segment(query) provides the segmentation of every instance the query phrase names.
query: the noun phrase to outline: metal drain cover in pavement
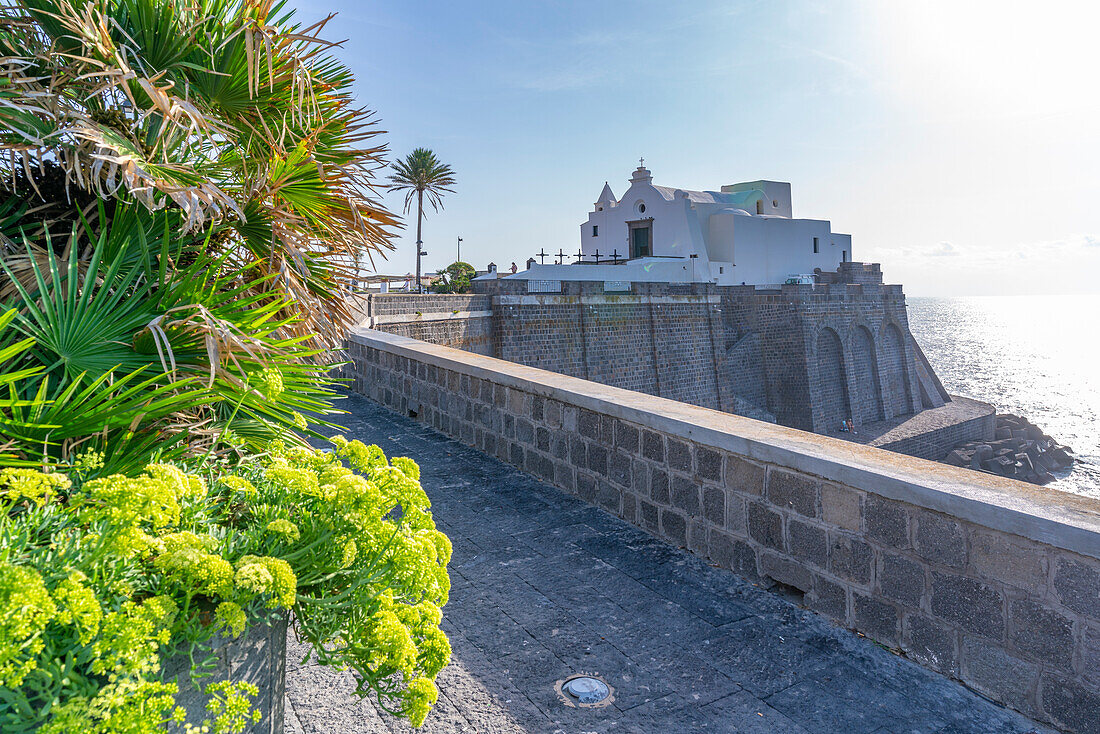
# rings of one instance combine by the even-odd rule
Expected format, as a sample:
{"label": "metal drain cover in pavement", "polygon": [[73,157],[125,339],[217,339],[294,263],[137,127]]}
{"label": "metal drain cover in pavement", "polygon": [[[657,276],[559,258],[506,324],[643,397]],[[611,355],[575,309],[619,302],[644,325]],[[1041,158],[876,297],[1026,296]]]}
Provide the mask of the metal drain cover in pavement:
{"label": "metal drain cover in pavement", "polygon": [[558,682],[555,686],[563,702],[570,706],[579,707],[597,707],[611,703],[613,689],[599,677],[581,674],[573,676]]}

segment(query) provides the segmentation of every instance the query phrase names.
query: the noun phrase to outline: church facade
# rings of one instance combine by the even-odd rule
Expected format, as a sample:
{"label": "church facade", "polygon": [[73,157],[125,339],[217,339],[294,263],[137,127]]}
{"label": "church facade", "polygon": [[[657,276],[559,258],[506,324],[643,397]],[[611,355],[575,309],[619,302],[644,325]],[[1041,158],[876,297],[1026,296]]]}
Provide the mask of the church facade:
{"label": "church facade", "polygon": [[835,272],[841,263],[853,261],[851,235],[833,232],[829,220],[794,219],[790,183],[760,180],[721,186],[719,191],[701,191],[655,185],[650,171],[641,165],[632,173],[626,193],[617,198],[607,182],[580,230],[583,268],[561,265],[532,265],[528,271],[510,277],[520,279],[587,280],[617,280],[637,282],[707,282],[719,285],[776,285],[797,277],[802,282],[811,282],[814,271]]}

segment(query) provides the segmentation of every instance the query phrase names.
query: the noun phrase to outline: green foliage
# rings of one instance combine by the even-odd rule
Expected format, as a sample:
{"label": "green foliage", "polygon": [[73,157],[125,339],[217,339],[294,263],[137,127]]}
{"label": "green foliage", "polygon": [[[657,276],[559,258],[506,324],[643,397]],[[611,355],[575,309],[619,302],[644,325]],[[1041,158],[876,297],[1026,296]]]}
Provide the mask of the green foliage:
{"label": "green foliage", "polygon": [[[35,239],[48,230],[66,235],[71,224],[83,225],[79,212],[99,198],[107,202],[87,226],[103,228],[115,217],[116,200],[177,221],[174,232],[202,236],[217,227],[210,251],[279,278],[259,282],[292,298],[303,311],[299,334],[317,333],[338,344],[351,317],[342,297],[362,261],[387,248],[397,219],[377,201],[373,171],[382,165],[385,147],[373,141],[379,133],[372,114],[354,102],[352,73],[330,53],[333,45],[320,37],[328,20],[304,28],[284,2],[218,0],[184,3],[162,0],[6,0],[0,4],[0,53],[7,61],[0,74],[0,174],[17,201],[26,200],[35,211]],[[6,232],[5,213],[0,206],[0,233]]]}
{"label": "green foliage", "polygon": [[455,182],[454,173],[450,166],[441,162],[432,151],[424,148],[417,148],[403,159],[399,159],[392,164],[394,173],[389,176],[390,190],[407,192],[404,204],[404,212],[408,213],[415,198],[418,202],[418,211],[422,214],[422,197],[426,195],[434,210],[438,211],[442,206],[442,197],[444,193],[452,193]]}
{"label": "green foliage", "polygon": [[[223,262],[201,253],[182,253],[192,263],[182,268],[168,255],[169,240],[161,240],[161,254],[134,258],[134,240],[122,246],[104,229],[88,263],[78,262],[75,243],[69,243],[65,262],[47,248],[44,265],[28,256],[29,285],[22,284],[6,261],[0,264],[14,285],[16,316],[0,326],[0,345],[9,330],[21,337],[19,349],[0,353],[0,368],[23,376],[7,382],[9,407],[0,406],[0,429],[20,444],[18,456],[4,461],[24,460],[69,463],[78,452],[94,449],[106,454],[105,471],[135,470],[152,460],[216,451],[256,451],[275,437],[297,442],[296,431],[308,429],[307,415],[331,413],[332,392],[323,368],[312,360],[319,352],[304,345],[305,338],[290,335],[295,320],[281,315],[291,309],[288,300],[257,291],[253,270],[230,272]],[[126,236],[148,242],[131,226]],[[235,418],[236,431],[226,432],[228,419]],[[149,262],[159,263],[150,273]]]}
{"label": "green foliage", "polygon": [[[171,656],[188,655],[194,662],[192,678],[201,682],[210,669],[217,635],[237,636],[249,625],[292,610],[301,637],[311,642],[321,663],[350,667],[360,675],[359,693],[376,695],[383,706],[419,725],[437,696],[433,679],[449,660],[450,646],[438,626],[449,589],[446,567],[451,550],[448,538],[436,530],[415,462],[398,457],[390,463],[377,447],[337,439],[334,454],[276,444],[241,472],[193,474],[169,464],[154,464],[137,473],[85,479],[98,457],[88,456],[67,475],[19,468],[0,471],[0,730],[7,732],[159,732],[167,722],[183,720],[173,701],[177,684],[161,682],[162,663]],[[237,731],[252,717],[246,697],[257,693],[248,684],[224,682],[206,686],[210,724],[215,732]]]}
{"label": "green foliage", "polygon": [[471,288],[471,281],[476,275],[476,271],[472,265],[461,261],[456,261],[441,271],[442,282],[434,287],[437,293],[467,293]]}
{"label": "green foliage", "polygon": [[[363,258],[388,246],[396,218],[375,201],[374,171],[382,162],[372,115],[353,104],[352,76],[318,35],[327,21],[303,29],[282,2],[134,0],[2,0],[0,10],[0,195],[0,468],[0,534],[0,731],[152,732],[181,721],[173,685],[158,678],[164,657],[189,654],[201,679],[215,634],[239,635],[250,625],[290,610],[324,664],[352,667],[383,705],[419,724],[436,698],[434,678],[450,654],[438,624],[447,595],[449,544],[435,529],[414,463],[398,458],[390,465],[376,448],[340,442],[337,453],[316,453],[304,444],[334,411],[329,347],[342,341],[351,318],[344,295]],[[245,683],[210,685],[209,723],[216,732],[241,730],[250,716]],[[453,183],[449,167],[433,162],[430,201]]]}

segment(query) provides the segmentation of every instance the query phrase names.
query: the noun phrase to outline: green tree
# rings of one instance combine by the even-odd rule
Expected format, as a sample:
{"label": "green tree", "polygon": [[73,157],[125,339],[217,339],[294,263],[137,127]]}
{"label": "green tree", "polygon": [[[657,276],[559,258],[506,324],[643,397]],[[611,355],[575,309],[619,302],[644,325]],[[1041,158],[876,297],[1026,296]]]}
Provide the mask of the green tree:
{"label": "green tree", "polygon": [[471,281],[476,275],[476,269],[471,265],[461,261],[456,261],[441,271],[442,282],[435,289],[437,293],[468,293],[471,287]]}
{"label": "green tree", "polygon": [[394,173],[389,176],[391,190],[407,192],[404,204],[404,211],[407,215],[415,198],[417,205],[417,223],[416,244],[417,248],[416,271],[417,292],[422,292],[421,278],[422,226],[425,194],[434,211],[442,209],[442,195],[453,191],[452,187],[455,183],[453,172],[449,165],[441,163],[430,149],[418,148],[401,160],[394,161],[393,167]]}

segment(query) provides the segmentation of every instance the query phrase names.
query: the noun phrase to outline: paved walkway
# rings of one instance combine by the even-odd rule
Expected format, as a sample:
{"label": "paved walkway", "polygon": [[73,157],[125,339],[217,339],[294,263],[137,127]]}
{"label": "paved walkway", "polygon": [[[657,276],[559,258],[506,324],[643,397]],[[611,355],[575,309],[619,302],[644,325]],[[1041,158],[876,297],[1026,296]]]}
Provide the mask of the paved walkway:
{"label": "paved walkway", "polygon": [[[585,503],[497,461],[357,396],[347,400],[349,435],[378,444],[390,455],[406,455],[418,460],[437,523],[454,541],[451,600],[444,610],[444,627],[454,647],[453,663],[439,675],[440,697],[422,732],[524,732],[636,732],[667,734],[686,732],[896,734],[986,734],[1046,731],[966,690],[731,574],[708,565]],[[287,731],[291,733],[385,734],[410,731],[410,727],[378,713],[373,704],[352,697],[353,677],[318,666],[297,667],[292,660],[287,682]],[[601,675],[614,689],[614,703],[601,709],[573,709],[560,702],[553,686],[568,675],[581,672]]]}

